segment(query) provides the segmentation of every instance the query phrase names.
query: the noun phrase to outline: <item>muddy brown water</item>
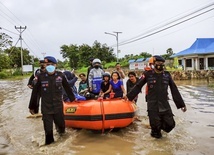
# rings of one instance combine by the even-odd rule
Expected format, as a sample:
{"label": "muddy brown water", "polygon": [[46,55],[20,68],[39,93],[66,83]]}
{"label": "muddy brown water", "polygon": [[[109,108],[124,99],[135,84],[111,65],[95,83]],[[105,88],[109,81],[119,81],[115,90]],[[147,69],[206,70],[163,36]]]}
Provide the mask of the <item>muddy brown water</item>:
{"label": "muddy brown water", "polygon": [[28,79],[12,81],[6,80],[0,80],[0,155],[37,155],[48,154],[71,155],[86,155],[90,154],[97,155],[191,155],[210,155],[214,154],[214,150],[213,146],[214,142],[214,90],[208,87],[205,80],[183,81],[175,81],[184,99],[188,109],[186,113],[176,109],[172,100],[170,102],[173,112],[175,115],[176,126],[174,130],[168,134],[163,132],[163,139],[155,139],[150,136],[150,130],[148,127],[148,121],[144,96],[144,87],[142,90],[142,94],[139,95],[139,99],[137,104],[139,107],[138,115],[142,121],[135,122],[129,126],[117,132],[111,132],[103,134],[94,133],[86,130],[75,130],[68,128],[66,129],[66,133],[63,137],[59,137],[56,133],[54,134],[56,142],[48,146],[43,146],[44,142],[44,132],[41,118],[32,119],[26,118],[29,114],[28,110],[28,106],[31,90],[26,85]]}

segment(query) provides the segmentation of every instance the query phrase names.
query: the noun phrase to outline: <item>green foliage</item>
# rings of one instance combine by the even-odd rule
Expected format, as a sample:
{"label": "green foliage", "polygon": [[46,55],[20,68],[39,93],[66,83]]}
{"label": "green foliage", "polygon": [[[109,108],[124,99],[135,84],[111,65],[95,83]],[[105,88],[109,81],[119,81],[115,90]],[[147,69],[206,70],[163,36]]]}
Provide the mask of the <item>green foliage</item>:
{"label": "green foliage", "polygon": [[0,79],[5,79],[9,76],[5,73],[3,72],[0,72]]}
{"label": "green foliage", "polygon": [[[7,53],[11,61],[10,65],[13,69],[14,65],[17,65],[17,67],[21,67],[21,48],[19,47],[14,47],[14,46],[10,48],[5,50],[4,52]],[[23,57],[23,65],[32,64],[32,56],[28,54],[31,53],[26,49],[22,49]]]}
{"label": "green foliage", "polygon": [[6,69],[10,68],[10,62],[11,62],[9,58],[6,54],[0,54],[0,72],[2,69]]}
{"label": "green foliage", "polygon": [[61,53],[63,58],[67,58],[69,60],[70,66],[71,68],[75,68],[75,69],[90,65],[89,64],[89,59],[92,58],[99,58],[104,64],[113,61],[117,60],[116,59],[115,55],[113,53],[113,49],[106,46],[108,45],[104,44],[102,46],[102,44],[96,41],[95,41],[92,47],[88,46],[90,45],[84,44],[79,46],[75,45],[64,45],[60,47],[61,49]]}
{"label": "green foliage", "polygon": [[15,70],[12,75],[14,76],[21,75],[22,75],[22,72],[20,68],[19,68]]}

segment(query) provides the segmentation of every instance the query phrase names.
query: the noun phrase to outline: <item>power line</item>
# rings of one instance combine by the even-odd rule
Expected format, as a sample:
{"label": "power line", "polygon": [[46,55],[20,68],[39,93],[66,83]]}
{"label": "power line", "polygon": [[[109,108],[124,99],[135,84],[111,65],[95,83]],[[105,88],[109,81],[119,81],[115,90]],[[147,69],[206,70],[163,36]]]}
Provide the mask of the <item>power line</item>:
{"label": "power line", "polygon": [[[152,33],[153,34],[152,32],[156,31],[161,28],[165,27],[171,24],[179,21],[185,18],[201,11],[210,7],[214,5],[214,2],[208,4],[207,5],[200,8],[191,12],[192,13],[189,13],[183,16],[173,20],[160,26],[156,27],[154,27],[154,28],[147,31],[137,36],[126,40],[119,43],[119,46],[127,44],[135,41],[136,40],[140,40],[139,37],[141,38],[141,37],[145,35],[147,36],[148,33]],[[110,47],[114,47],[116,46],[115,44]],[[183,23],[182,21],[181,23]],[[177,23],[176,25],[178,25]]]}
{"label": "power line", "polygon": [[[27,36],[28,40],[31,40],[30,43],[31,41],[31,44],[41,51],[42,51],[42,50],[39,45],[37,41],[36,42],[35,38],[30,31],[28,27],[27,32],[28,33],[26,33],[28,37]],[[13,24],[17,22],[14,20],[6,13],[1,10],[0,11],[4,13],[3,14],[7,16],[10,20],[7,19],[7,18],[0,14],[2,16],[9,22],[13,25],[17,25],[18,24]],[[10,10],[10,9],[6,7],[3,3],[0,2],[1,5],[9,11],[9,13],[10,13],[20,22],[24,25],[27,25],[25,24],[11,11]],[[12,31],[8,31],[11,32],[12,34]],[[12,20],[13,22],[10,21]],[[26,41],[26,38],[25,39]]]}
{"label": "power line", "polygon": [[[5,7],[16,19],[24,25],[25,25],[15,14],[11,11],[1,2],[0,3],[3,7],[4,5],[4,9]],[[10,18],[10,17],[9,16],[9,18]]]}
{"label": "power line", "polygon": [[20,35],[9,30],[2,27],[0,27],[0,29],[2,29],[9,32],[14,34],[18,35]]}

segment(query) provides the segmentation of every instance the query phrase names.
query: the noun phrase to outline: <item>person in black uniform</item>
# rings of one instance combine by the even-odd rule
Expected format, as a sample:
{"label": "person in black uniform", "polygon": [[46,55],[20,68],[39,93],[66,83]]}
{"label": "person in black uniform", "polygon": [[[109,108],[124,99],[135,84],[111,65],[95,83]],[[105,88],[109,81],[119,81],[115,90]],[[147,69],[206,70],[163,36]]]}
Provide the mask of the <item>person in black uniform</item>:
{"label": "person in black uniform", "polygon": [[[27,86],[31,89],[33,89],[33,85],[34,87],[36,80],[37,82],[36,78],[40,73],[45,72],[45,67],[44,60],[40,60],[39,62],[40,66],[40,68],[35,71],[34,74],[33,73],[29,79]],[[37,99],[37,109],[36,107],[34,111],[35,113],[36,115],[39,111],[39,107],[40,97],[42,95],[38,94]]]}
{"label": "person in black uniform", "polygon": [[50,56],[48,56],[44,58],[44,59],[46,66],[46,72],[40,73],[37,78],[37,81],[34,87],[33,86],[33,91],[31,97],[29,106],[29,110],[31,114],[34,114],[37,107],[37,96],[40,92],[41,94],[41,107],[42,117],[45,133],[45,143],[46,145],[51,143],[54,142],[53,131],[53,122],[55,123],[56,127],[58,133],[61,134],[65,132],[65,124],[63,111],[62,90],[64,88],[70,100],[70,101],[74,101],[75,99],[74,95],[63,73],[55,70],[57,62],[55,58]]}
{"label": "person in black uniform", "polygon": [[157,56],[154,56],[154,70],[151,70],[144,73],[139,81],[134,87],[131,91],[129,91],[126,97],[127,98],[131,101],[136,97],[141,90],[141,89],[147,82],[148,88],[147,108],[149,120],[151,128],[151,136],[156,138],[160,138],[162,137],[161,130],[162,130],[168,133],[175,127],[175,122],[174,120],[172,111],[167,98],[168,94],[167,92],[168,86],[170,87],[172,96],[176,106],[179,110],[180,107],[183,112],[187,110],[184,102],[178,90],[176,85],[172,79],[172,78],[169,72],[165,71],[164,70],[164,64],[165,60],[160,56],[155,55]]}

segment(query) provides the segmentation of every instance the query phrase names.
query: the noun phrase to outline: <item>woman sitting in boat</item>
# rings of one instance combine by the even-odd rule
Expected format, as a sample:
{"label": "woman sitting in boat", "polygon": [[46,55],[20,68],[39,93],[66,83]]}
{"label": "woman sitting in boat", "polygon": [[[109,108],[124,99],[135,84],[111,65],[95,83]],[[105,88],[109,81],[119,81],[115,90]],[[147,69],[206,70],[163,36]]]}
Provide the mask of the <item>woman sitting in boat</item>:
{"label": "woman sitting in boat", "polygon": [[96,98],[97,95],[97,98],[100,92],[101,85],[102,79],[104,77],[102,77],[104,73],[103,69],[101,69],[101,63],[100,59],[96,59],[98,58],[94,59],[92,63],[93,67],[90,71],[88,76],[89,76],[88,78],[89,90],[92,96],[93,94],[94,96],[95,97],[91,96],[91,98]]}
{"label": "woman sitting in boat", "polygon": [[117,71],[113,71],[115,72],[112,72],[111,76],[110,85],[110,91],[112,90],[114,94],[114,98],[121,98],[125,96],[126,96],[126,92],[124,88],[123,81],[121,80],[120,79],[119,73]]}
{"label": "woman sitting in boat", "polygon": [[110,74],[106,72],[106,73],[103,74],[103,80],[101,84],[101,90],[99,96],[103,97],[105,99],[110,97],[110,90],[111,92],[110,87]]}

